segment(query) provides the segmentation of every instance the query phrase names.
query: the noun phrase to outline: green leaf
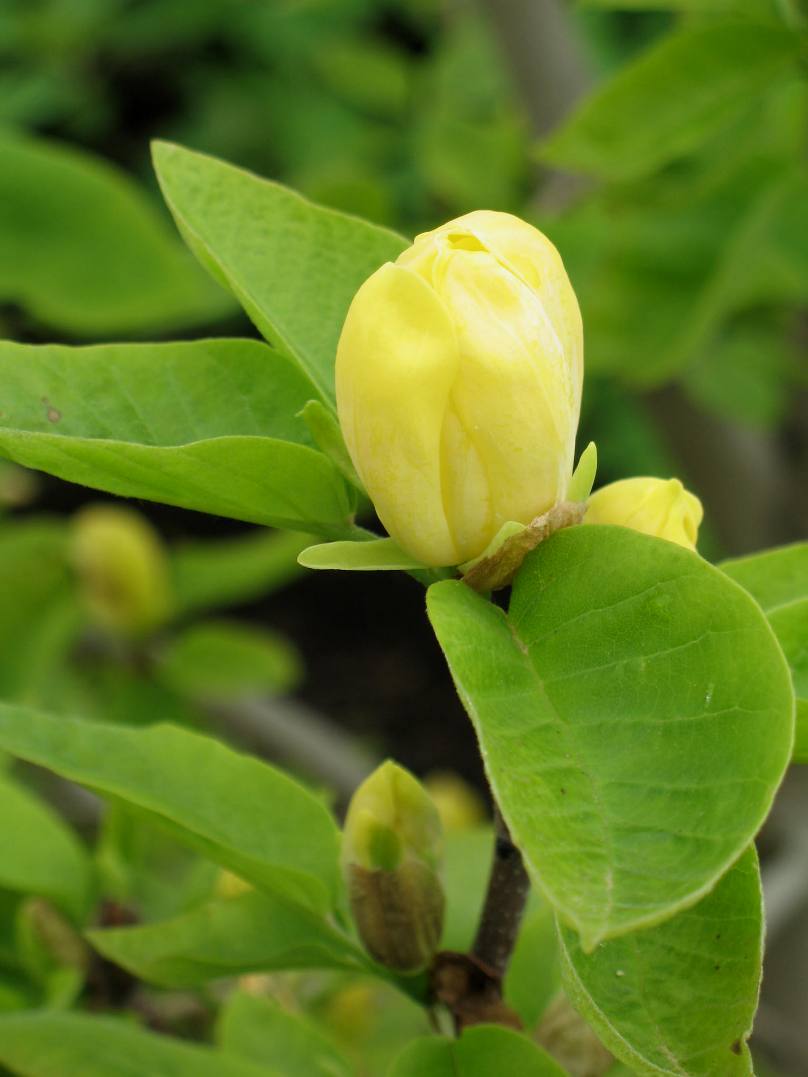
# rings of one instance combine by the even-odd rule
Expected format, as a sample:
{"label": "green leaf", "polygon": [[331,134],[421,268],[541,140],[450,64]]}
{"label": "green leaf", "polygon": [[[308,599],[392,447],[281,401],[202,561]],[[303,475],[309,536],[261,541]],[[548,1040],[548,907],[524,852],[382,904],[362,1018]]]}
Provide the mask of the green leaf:
{"label": "green leaf", "polygon": [[237,991],[230,995],[221,1009],[216,1028],[216,1043],[224,1050],[260,1063],[274,1064],[286,1077],[353,1077],[354,1072],[348,1062],[315,1023],[302,1016],[284,1011],[273,1000]]}
{"label": "green leaf", "polygon": [[257,892],[249,892],[239,896],[214,900],[172,919],[143,926],[91,930],[86,934],[98,951],[139,978],[167,987],[192,987],[216,979],[249,973],[303,969],[335,969],[367,971],[370,963],[353,942],[321,917],[282,898]]}
{"label": "green leaf", "polygon": [[0,1062],[18,1077],[93,1077],[222,1077],[281,1077],[280,1072],[228,1054],[138,1029],[130,1021],[110,1017],[40,1012],[0,1016]]}
{"label": "green leaf", "polygon": [[677,1077],[739,1077],[753,1074],[747,1043],[757,1003],[760,980],[763,934],[762,899],[756,854],[751,848],[701,902],[659,926],[604,943],[587,956],[570,930],[561,928],[563,973],[566,991],[607,1047],[638,1074]]}
{"label": "green leaf", "polygon": [[595,442],[589,442],[579,458],[578,463],[571,478],[567,494],[567,501],[586,501],[591,493],[597,472],[598,456]]}
{"label": "green leaf", "polygon": [[796,698],[796,734],[793,755],[794,762],[808,763],[808,543],[799,543],[723,562],[721,569],[752,594],[766,614],[782,648],[791,669]]}
{"label": "green leaf", "polygon": [[270,593],[302,574],[297,562],[297,555],[310,544],[312,536],[297,532],[276,532],[260,528],[232,538],[190,541],[174,547],[171,557],[175,604],[182,613],[196,612],[220,606],[236,605]]}
{"label": "green leaf", "polygon": [[176,241],[150,201],[120,169],[76,149],[6,131],[0,137],[0,300],[17,302],[42,322],[82,336],[158,331],[208,323],[230,312],[231,302],[226,293],[211,285]]}
{"label": "green leaf", "polygon": [[351,460],[339,423],[334,413],[319,400],[310,400],[302,410],[301,416],[306,423],[314,442],[321,451],[332,460],[345,479],[354,489],[364,492],[364,488]]}
{"label": "green leaf", "polygon": [[636,60],[620,70],[608,83],[586,99],[570,120],[545,143],[542,156],[557,165],[617,181],[637,179],[694,150],[733,119],[797,59],[799,38],[784,27],[740,21],[686,27],[665,37]]}
{"label": "green leaf", "polygon": [[528,556],[515,582],[508,616],[457,581],[435,583],[428,595],[429,614],[460,694],[474,724],[494,794],[537,883],[564,920],[579,931],[588,950],[604,939],[662,921],[704,896],[748,844],[766,816],[791,753],[793,700],[786,663],[760,608],[720,571],[680,546],[622,528],[587,526],[560,531]]}
{"label": "green leaf", "polygon": [[0,887],[26,894],[50,898],[76,921],[81,921],[88,911],[92,885],[92,870],[88,855],[73,831],[41,800],[9,776],[0,775],[0,845],[3,851],[0,860]]}
{"label": "green leaf", "polygon": [[291,689],[300,678],[301,668],[297,652],[284,638],[266,629],[234,621],[209,621],[190,626],[182,630],[161,649],[157,669],[158,677],[173,690],[192,699],[217,700],[278,693]]}
{"label": "green leaf", "polygon": [[66,479],[124,496],[144,498],[254,522],[292,528],[304,525],[327,532],[344,524],[350,512],[345,486],[334,465],[310,446],[306,426],[295,416],[311,393],[303,377],[287,359],[254,341],[215,340],[169,344],[102,345],[88,348],[23,345],[0,341],[0,371],[4,392],[0,431],[0,452],[12,460]]}
{"label": "green leaf", "polygon": [[333,368],[338,337],[350,302],[363,281],[386,261],[394,260],[407,244],[395,233],[309,202],[293,191],[218,160],[169,143],[157,142],[154,146],[154,163],[164,196],[187,243],[205,267],[236,296],[264,336],[275,347],[297,360],[326,401],[333,401]]}
{"label": "green leaf", "polygon": [[775,16],[779,15],[778,0],[580,0],[582,7],[608,10],[637,11],[659,10],[711,14],[723,14],[748,17]]}
{"label": "green leaf", "polygon": [[250,881],[317,910],[324,910],[337,891],[338,831],[325,807],[301,786],[275,768],[234,751],[208,737],[167,725],[130,729],[46,714],[30,709],[0,704],[0,747],[104,794],[129,802],[173,825],[177,834],[215,860]]}
{"label": "green leaf", "polygon": [[51,697],[58,674],[74,643],[82,621],[66,559],[67,532],[63,523],[55,519],[30,518],[22,521],[5,521],[0,528],[0,592],[4,596],[0,606],[0,698],[40,704]]}
{"label": "green leaf", "polygon": [[564,1071],[548,1054],[524,1036],[503,1027],[481,1025],[466,1030],[458,1040],[451,1040],[435,1036],[417,1040],[407,1047],[391,1069],[389,1077],[501,1077],[506,1074],[522,1077],[565,1077]]}
{"label": "green leaf", "polygon": [[381,538],[365,541],[339,541],[311,546],[301,552],[298,557],[298,563],[309,569],[358,571],[423,570],[425,566],[400,549],[391,538]]}

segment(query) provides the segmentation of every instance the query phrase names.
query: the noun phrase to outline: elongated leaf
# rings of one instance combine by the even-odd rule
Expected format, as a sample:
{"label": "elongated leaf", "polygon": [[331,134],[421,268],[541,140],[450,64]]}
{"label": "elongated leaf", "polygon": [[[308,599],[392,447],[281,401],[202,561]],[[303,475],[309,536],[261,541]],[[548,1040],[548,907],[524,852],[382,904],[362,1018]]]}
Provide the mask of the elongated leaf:
{"label": "elongated leaf", "polygon": [[682,547],[621,528],[587,526],[560,531],[527,558],[515,582],[508,616],[455,580],[434,584],[427,597],[430,615],[462,699],[476,728],[491,785],[510,828],[540,887],[565,921],[580,931],[586,950],[609,937],[664,920],[704,895],[749,843],[767,813],[790,756],[793,734],[793,697],[783,656],[758,606],[725,575]]}
{"label": "elongated leaf", "polygon": [[704,899],[664,924],[601,944],[590,954],[584,954],[573,932],[561,928],[563,976],[568,994],[610,1050],[637,1073],[675,1077],[739,1077],[753,1074],[746,1042],[756,1009],[761,972],[763,929],[760,880],[756,854],[750,849]]}
{"label": "elongated leaf", "polygon": [[0,747],[103,793],[127,801],[160,817],[211,858],[253,882],[313,908],[324,909],[336,891],[338,832],[324,805],[285,774],[257,760],[235,752],[210,738],[167,725],[130,729],[45,714],[30,709],[0,704]]}
{"label": "elongated leaf", "polygon": [[364,972],[368,967],[368,961],[349,939],[312,912],[281,898],[257,892],[249,892],[237,897],[212,901],[173,919],[143,926],[89,931],[88,936],[95,947],[106,957],[147,981],[170,987],[196,986],[217,978],[248,973],[302,969],[345,969]]}
{"label": "elongated leaf", "polygon": [[200,700],[218,700],[279,693],[291,689],[300,678],[301,666],[297,652],[284,638],[265,629],[235,621],[215,620],[192,625],[179,632],[161,651],[157,671],[161,680],[181,695]]}
{"label": "elongated leaf", "polygon": [[521,1077],[565,1077],[563,1070],[549,1055],[523,1035],[502,1027],[482,1025],[467,1029],[457,1041],[434,1037],[417,1040],[406,1049],[393,1066],[389,1077],[500,1077],[504,1074],[512,1074]]}
{"label": "elongated leaf", "polygon": [[306,568],[315,569],[332,569],[352,571],[422,570],[425,566],[400,549],[391,538],[380,538],[367,541],[339,541],[311,546],[301,552],[298,558],[299,563]]}
{"label": "elongated leaf", "polygon": [[172,144],[159,142],[154,145],[154,163],[163,193],[188,245],[213,276],[232,291],[268,341],[297,360],[325,400],[333,400],[333,368],[338,337],[351,300],[363,281],[384,262],[395,259],[407,243],[394,233],[350,216],[314,205],[291,190],[220,161]]}
{"label": "elongated leaf", "polygon": [[40,703],[48,699],[53,680],[66,658],[79,630],[81,618],[67,564],[66,551],[67,532],[65,526],[56,519],[34,518],[22,521],[8,520],[0,525],[0,655],[0,697],[19,701]]}
{"label": "elongated leaf", "polygon": [[721,569],[753,595],[767,615],[790,666],[797,700],[796,711],[796,732],[793,756],[795,762],[808,763],[808,543],[799,543],[723,562]]}
{"label": "elongated leaf", "polygon": [[167,223],[128,177],[112,165],[72,148],[4,131],[0,143],[0,300],[17,302],[46,324],[86,336],[154,331],[208,323],[230,311],[231,301],[225,292],[211,284],[171,236]]}
{"label": "elongated leaf", "polygon": [[664,38],[587,99],[567,123],[549,139],[543,155],[555,164],[614,180],[628,180],[642,176],[696,148],[733,119],[796,58],[800,39],[783,26],[738,21],[688,27]]}
{"label": "elongated leaf", "polygon": [[172,570],[176,604],[183,613],[244,602],[268,593],[288,583],[303,572],[297,563],[298,554],[310,544],[311,536],[296,532],[276,532],[261,529],[234,538],[188,542],[175,548],[172,555]]}
{"label": "elongated leaf", "polygon": [[35,795],[9,776],[0,774],[0,886],[23,893],[51,898],[75,919],[80,921],[87,913],[92,881],[92,872],[89,857],[73,831]]}
{"label": "elongated leaf", "polygon": [[0,1062],[18,1077],[112,1077],[274,1077],[282,1077],[280,1071],[255,1064],[244,1059],[138,1029],[127,1020],[100,1016],[46,1012],[31,1012],[0,1016]]}
{"label": "elongated leaf", "polygon": [[294,528],[303,524],[327,531],[345,521],[350,511],[344,483],[332,462],[311,447],[305,423],[295,417],[310,393],[303,376],[286,359],[255,341],[218,340],[155,345],[106,345],[87,348],[23,345],[0,341],[0,376],[4,389],[0,434],[0,453],[17,462],[72,481],[125,496],[144,498],[255,522]]}
{"label": "elongated leaf", "polygon": [[222,1049],[260,1063],[272,1064],[287,1077],[353,1077],[354,1071],[332,1043],[313,1022],[301,1016],[284,1011],[270,999],[235,991],[228,999],[221,1010],[216,1030],[216,1040]]}

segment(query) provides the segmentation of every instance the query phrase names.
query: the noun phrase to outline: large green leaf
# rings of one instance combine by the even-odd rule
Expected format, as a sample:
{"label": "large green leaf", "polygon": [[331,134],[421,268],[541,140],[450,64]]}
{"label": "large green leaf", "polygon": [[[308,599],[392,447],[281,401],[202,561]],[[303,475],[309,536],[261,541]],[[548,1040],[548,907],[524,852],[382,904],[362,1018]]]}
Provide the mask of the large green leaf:
{"label": "large green leaf", "polygon": [[288,360],[256,341],[212,340],[169,344],[103,345],[85,348],[0,343],[0,376],[4,389],[0,434],[0,453],[13,460],[72,481],[124,496],[144,498],[255,522],[293,528],[305,525],[327,532],[340,529],[350,511],[344,482],[331,461],[310,446],[306,425],[295,416],[311,393],[305,379]]}
{"label": "large green leaf", "polygon": [[796,762],[808,763],[808,543],[799,543],[723,562],[720,568],[752,594],[766,614],[790,665],[797,699],[796,716],[796,734],[793,757]]}
{"label": "large green leaf", "polygon": [[127,969],[139,978],[164,986],[175,987],[197,986],[211,980],[248,973],[310,968],[366,971],[369,967],[367,959],[348,938],[315,914],[280,898],[254,891],[236,897],[213,900],[173,919],[143,926],[89,931],[88,936],[93,944],[104,956]]}
{"label": "large green leaf", "polygon": [[129,1021],[111,1017],[47,1012],[43,1011],[0,1016],[0,1062],[18,1077],[111,1077],[253,1077],[282,1077],[279,1071],[238,1057],[138,1029]]}
{"label": "large green leaf", "polygon": [[566,991],[609,1049],[639,1074],[679,1077],[740,1077],[753,1074],[746,1042],[756,1010],[761,971],[763,924],[759,870],[754,849],[750,849],[703,900],[664,924],[603,943],[590,954],[584,954],[573,932],[562,927],[562,966]]}
{"label": "large green leaf", "polygon": [[430,615],[462,699],[475,725],[493,792],[538,884],[564,920],[579,930],[587,950],[606,938],[662,921],[701,898],[750,842],[767,813],[790,756],[793,736],[793,698],[788,670],[769,625],[749,595],[697,555],[671,543],[622,528],[587,526],[560,531],[527,558],[515,582],[508,616],[456,580],[434,584],[427,597]]}
{"label": "large green leaf", "polygon": [[295,192],[216,159],[169,143],[157,142],[154,148],[155,166],[164,196],[189,246],[214,277],[233,292],[268,341],[297,360],[326,400],[333,399],[333,369],[337,341],[349,304],[362,282],[382,264],[397,257],[407,243],[393,232],[309,202]]}
{"label": "large green leaf", "polygon": [[0,748],[108,795],[139,806],[172,825],[181,835],[216,861],[259,885],[322,911],[337,892],[338,831],[322,802],[280,771],[253,758],[235,752],[212,739],[168,724],[134,729],[44,714],[31,709],[0,704]]}
{"label": "large green leaf", "polygon": [[216,1029],[216,1040],[222,1049],[260,1063],[272,1064],[287,1077],[353,1077],[354,1072],[347,1061],[315,1023],[302,1016],[285,1011],[271,999],[234,991],[221,1009]]}
{"label": "large green leaf", "polygon": [[466,1030],[459,1039],[453,1040],[435,1036],[417,1040],[407,1047],[391,1069],[389,1077],[501,1077],[505,1074],[521,1077],[565,1077],[564,1071],[545,1051],[524,1036],[503,1027],[481,1025]]}
{"label": "large green leaf", "polygon": [[557,165],[614,180],[628,180],[640,177],[693,150],[728,123],[768,87],[798,54],[800,38],[783,26],[738,21],[692,26],[668,35],[633,62],[619,71],[606,85],[587,98],[571,118],[545,145],[544,156]]}
{"label": "large green leaf", "polygon": [[0,137],[0,300],[17,302],[46,324],[80,335],[138,334],[211,322],[229,311],[232,303],[227,294],[210,283],[171,235],[168,227],[136,185],[114,166],[77,150],[5,131]]}
{"label": "large green leaf", "polygon": [[75,919],[80,921],[87,912],[92,882],[92,872],[89,857],[73,831],[37,797],[22,785],[6,775],[0,775],[0,887],[24,893],[51,898]]}

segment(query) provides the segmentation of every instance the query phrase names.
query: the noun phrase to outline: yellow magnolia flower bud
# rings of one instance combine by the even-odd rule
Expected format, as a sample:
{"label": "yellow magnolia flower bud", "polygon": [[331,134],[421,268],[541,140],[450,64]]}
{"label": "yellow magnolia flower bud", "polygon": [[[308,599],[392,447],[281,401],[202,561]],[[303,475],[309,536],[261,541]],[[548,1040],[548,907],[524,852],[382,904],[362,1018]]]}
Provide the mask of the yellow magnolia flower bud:
{"label": "yellow magnolia flower bud", "polygon": [[84,599],[90,615],[98,624],[110,631],[127,635],[139,635],[153,630],[166,620],[170,612],[171,594],[168,562],[159,537],[148,521],[137,512],[122,506],[101,504],[89,506],[76,515],[73,526],[72,560],[82,582]]}
{"label": "yellow magnolia flower bud", "polygon": [[583,524],[611,524],[624,526],[695,549],[699,526],[703,517],[703,509],[700,500],[686,489],[678,479],[665,480],[648,477],[636,477],[611,483],[595,492],[589,499]]}
{"label": "yellow magnolia flower bud", "polygon": [[419,782],[408,772],[389,760],[374,771],[356,791],[348,808],[343,837],[342,860],[353,916],[363,943],[374,958],[386,966],[406,973],[425,968],[438,946],[443,924],[444,896],[437,872],[442,846],[441,824],[437,809]]}
{"label": "yellow magnolia flower bud", "polygon": [[508,520],[526,524],[564,498],[572,469],[583,374],[582,324],[578,305],[558,252],[541,232],[510,214],[478,210],[422,235],[396,261],[383,266],[361,286],[349,310],[338,347],[336,374],[339,419],[350,455],[385,527],[400,547],[428,566],[457,565],[480,555]]}
{"label": "yellow magnolia flower bud", "polygon": [[457,774],[449,771],[439,771],[427,776],[424,785],[437,809],[441,820],[444,832],[455,832],[473,828],[483,823],[486,817],[486,811],[483,801],[475,789]]}

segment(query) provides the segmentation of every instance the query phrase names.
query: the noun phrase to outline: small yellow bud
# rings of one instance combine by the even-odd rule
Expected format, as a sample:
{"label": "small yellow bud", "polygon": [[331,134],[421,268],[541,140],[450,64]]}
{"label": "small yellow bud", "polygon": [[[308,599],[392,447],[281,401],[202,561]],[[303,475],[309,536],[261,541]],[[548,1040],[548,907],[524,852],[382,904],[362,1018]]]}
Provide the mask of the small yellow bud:
{"label": "small yellow bud", "polygon": [[385,527],[401,548],[428,566],[457,565],[479,556],[508,521],[527,524],[565,498],[571,474],[583,375],[582,325],[578,304],[557,250],[541,232],[507,213],[476,211],[422,235],[395,262],[382,266],[359,290],[349,310],[338,347],[336,377],[339,417],[348,451]]}
{"label": "small yellow bud", "polygon": [[589,499],[583,523],[621,525],[695,549],[699,526],[703,517],[703,509],[700,500],[686,489],[678,479],[665,480],[648,477],[636,477],[611,483],[595,492]]}
{"label": "small yellow bud", "polygon": [[414,972],[426,966],[437,948],[442,930],[444,895],[437,872],[442,848],[441,824],[437,809],[419,782],[407,771],[388,760],[373,772],[356,791],[348,808],[343,837],[342,860],[352,911],[361,939],[372,956],[381,963],[402,972]]}
{"label": "small yellow bud", "polygon": [[160,626],[170,614],[171,595],[168,563],[160,538],[146,519],[131,509],[114,505],[92,505],[78,513],[73,523],[72,560],[82,582],[84,600],[90,615],[99,625],[111,632],[135,636],[145,634]]}

